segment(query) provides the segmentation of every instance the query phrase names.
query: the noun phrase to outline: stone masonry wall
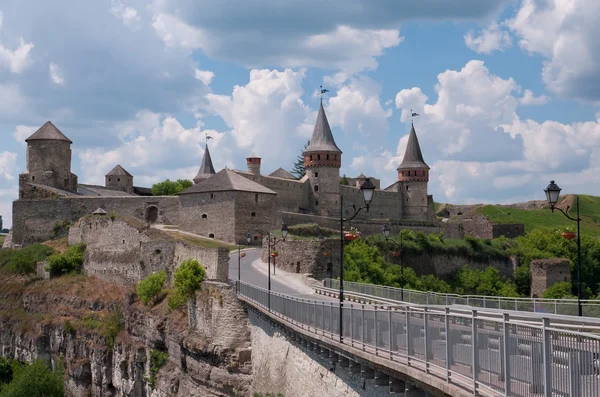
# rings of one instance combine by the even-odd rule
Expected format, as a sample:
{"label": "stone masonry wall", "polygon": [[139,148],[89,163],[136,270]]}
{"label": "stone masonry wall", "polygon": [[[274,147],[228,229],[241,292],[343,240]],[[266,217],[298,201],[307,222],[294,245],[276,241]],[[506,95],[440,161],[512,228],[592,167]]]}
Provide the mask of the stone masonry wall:
{"label": "stone masonry wall", "polygon": [[[369,212],[362,210],[352,223],[359,219],[365,218],[384,219],[402,219],[402,214],[403,204],[401,194],[395,192],[383,191],[375,191],[373,200],[370,206]],[[358,188],[351,186],[346,186],[342,185],[339,190],[343,196],[345,215],[346,216],[352,213],[352,204],[359,208],[364,205],[364,201],[362,193]]]}
{"label": "stone masonry wall", "polygon": [[163,197],[66,197],[47,200],[17,200],[13,202],[13,243],[18,244],[27,244],[44,241],[53,238],[53,226],[58,222],[65,221],[74,222],[84,216],[92,214],[97,208],[102,208],[108,212],[114,211],[118,216],[128,216],[144,220],[146,208],[153,205],[159,209],[157,223],[172,224],[177,224],[179,220],[179,197],[164,196]]}
{"label": "stone masonry wall", "polygon": [[247,232],[253,236],[259,234],[265,234],[269,231],[279,226],[276,223],[276,214],[274,210],[277,204],[277,196],[273,194],[267,194],[244,192],[235,192],[235,209],[235,224],[235,243],[243,245],[247,244],[246,239]]}
{"label": "stone masonry wall", "polygon": [[299,208],[311,208],[309,199],[310,189],[310,183],[306,182],[302,182],[295,180],[290,180],[262,175],[255,175],[247,172],[237,171],[235,172],[266,187],[276,192],[277,196],[276,209],[282,211],[286,211],[297,212]]}
{"label": "stone masonry wall", "polygon": [[491,258],[485,261],[480,261],[460,256],[431,254],[427,253],[416,255],[411,255],[406,252],[403,258],[404,266],[413,268],[418,275],[425,274],[432,274],[438,277],[443,278],[451,277],[454,272],[465,265],[473,269],[483,270],[490,266],[496,268],[503,277],[512,277],[514,269],[513,261],[508,258],[503,260]]}
{"label": "stone masonry wall", "polygon": [[571,282],[570,262],[568,259],[562,258],[552,258],[550,259],[545,259],[533,260],[530,265],[531,281],[531,297],[542,298],[545,291],[557,282]]}
{"label": "stone masonry wall", "polygon": [[181,203],[179,226],[180,230],[194,233],[209,238],[213,238],[230,243],[234,243],[235,237],[235,221],[234,217],[235,209],[235,192],[231,191],[224,192],[204,193],[183,194],[179,196]]}
{"label": "stone masonry wall", "polygon": [[472,236],[483,239],[493,239],[502,236],[509,238],[514,238],[525,234],[524,224],[493,224],[488,218],[483,215],[468,215],[463,220],[464,232]]}

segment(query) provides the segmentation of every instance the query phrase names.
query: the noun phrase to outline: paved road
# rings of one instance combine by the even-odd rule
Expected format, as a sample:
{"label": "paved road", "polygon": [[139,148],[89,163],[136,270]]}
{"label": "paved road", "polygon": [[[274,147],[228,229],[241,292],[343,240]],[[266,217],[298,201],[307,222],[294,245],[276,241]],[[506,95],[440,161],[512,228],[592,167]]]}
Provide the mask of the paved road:
{"label": "paved road", "polygon": [[[268,285],[268,277],[266,273],[255,268],[252,263],[260,258],[261,249],[250,249],[245,251],[246,257],[241,258],[241,280],[248,283],[262,288],[267,289]],[[332,299],[315,294],[307,294],[305,290],[295,289],[293,285],[284,284],[276,279],[276,277],[271,277],[271,290],[275,292],[282,293],[308,299],[317,300],[330,300]],[[237,280],[238,276],[238,251],[230,253],[229,268],[229,279],[233,280]]]}

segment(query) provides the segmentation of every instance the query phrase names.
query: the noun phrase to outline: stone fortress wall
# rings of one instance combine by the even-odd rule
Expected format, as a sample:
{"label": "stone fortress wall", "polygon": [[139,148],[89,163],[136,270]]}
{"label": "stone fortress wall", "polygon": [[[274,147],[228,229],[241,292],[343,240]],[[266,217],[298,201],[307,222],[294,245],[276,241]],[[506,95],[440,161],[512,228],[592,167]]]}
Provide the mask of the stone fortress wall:
{"label": "stone fortress wall", "polygon": [[87,216],[79,220],[69,231],[69,244],[86,243],[86,248],[84,262],[84,273],[121,284],[134,285],[152,273],[166,271],[171,281],[174,271],[181,262],[189,258],[196,259],[206,269],[206,279],[225,281],[228,276],[228,266],[229,254],[227,249],[223,248],[206,249],[188,244],[174,239],[164,232],[150,228],[143,223],[135,219],[121,218],[111,219],[104,216]]}
{"label": "stone fortress wall", "polygon": [[310,209],[310,184],[306,181],[295,180],[273,177],[241,171],[235,171],[239,174],[276,192],[277,196],[276,206],[278,210],[283,211],[297,212],[301,208]]}
{"label": "stone fortress wall", "polygon": [[525,234],[524,224],[495,224],[486,217],[482,215],[467,215],[462,220],[465,233],[472,236],[484,239],[493,239],[502,236],[509,238],[514,238]]}

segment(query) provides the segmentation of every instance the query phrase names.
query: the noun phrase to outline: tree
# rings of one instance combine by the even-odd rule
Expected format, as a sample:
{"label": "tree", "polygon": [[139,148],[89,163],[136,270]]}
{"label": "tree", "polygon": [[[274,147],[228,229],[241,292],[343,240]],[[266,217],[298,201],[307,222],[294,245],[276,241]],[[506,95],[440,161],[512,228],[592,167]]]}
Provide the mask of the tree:
{"label": "tree", "polygon": [[171,181],[170,179],[166,179],[165,181],[157,183],[152,186],[152,194],[155,196],[165,196],[174,195],[179,193],[193,185],[192,181],[184,179],[179,179],[176,181]]}
{"label": "tree", "polygon": [[343,185],[347,185],[345,186],[349,185],[349,181],[347,176],[344,174],[342,178],[340,180],[340,184]]}
{"label": "tree", "polygon": [[293,170],[290,172],[294,175],[299,179],[300,179],[305,175],[304,158],[303,153],[305,149],[309,146],[310,142],[311,141],[307,141],[300,155],[298,156],[296,161],[295,161]]}
{"label": "tree", "polygon": [[201,286],[201,284],[205,277],[205,271],[204,267],[200,265],[198,261],[190,258],[182,262],[178,269],[175,271],[174,284],[179,295],[186,298],[191,298],[194,294]]}
{"label": "tree", "polygon": [[18,365],[13,365],[12,381],[1,389],[0,397],[64,397],[64,392],[63,367],[61,362],[54,371],[50,370],[42,360],[36,360],[30,364]]}
{"label": "tree", "polygon": [[157,273],[153,273],[149,275],[144,279],[138,282],[136,290],[138,296],[143,303],[147,304],[155,299],[161,292],[163,288],[165,282],[167,278],[167,274],[163,271]]}
{"label": "tree", "polygon": [[572,283],[564,281],[556,283],[546,290],[543,295],[543,298],[551,299],[575,298],[572,293]]}

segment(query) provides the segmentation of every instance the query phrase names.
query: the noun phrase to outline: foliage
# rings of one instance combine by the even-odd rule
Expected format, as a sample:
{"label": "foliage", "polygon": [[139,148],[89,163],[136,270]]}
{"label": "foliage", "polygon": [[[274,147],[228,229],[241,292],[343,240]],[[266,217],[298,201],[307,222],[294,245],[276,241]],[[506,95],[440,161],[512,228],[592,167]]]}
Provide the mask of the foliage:
{"label": "foliage", "polygon": [[47,259],[54,251],[53,249],[45,245],[39,244],[33,244],[17,250],[11,249],[0,250],[0,267],[14,273],[23,274],[34,273],[36,269],[36,263]]}
{"label": "foliage", "polygon": [[167,352],[162,351],[153,349],[150,353],[150,366],[149,375],[146,379],[152,390],[154,390],[156,383],[156,377],[158,373],[163,366],[167,364],[169,357]]}
{"label": "foliage", "polygon": [[464,266],[453,275],[453,283],[456,293],[463,294],[468,294],[492,296],[519,297],[515,284],[504,279],[500,274],[499,270],[492,267],[488,267],[484,270],[472,269]]}
{"label": "foliage", "polygon": [[171,181],[170,179],[166,179],[165,181],[157,183],[152,186],[152,194],[155,196],[166,196],[178,194],[193,185],[192,181],[185,179],[179,179],[176,181]]}
{"label": "foliage", "polygon": [[556,283],[546,290],[543,295],[543,298],[551,299],[574,298],[572,291],[573,287],[571,283],[565,281]]}
{"label": "foliage", "polygon": [[29,364],[13,364],[12,369],[12,381],[1,389],[0,397],[64,397],[64,390],[63,367],[61,362],[54,371],[47,367],[45,363],[41,360],[37,360]]}
{"label": "foliage", "polygon": [[524,296],[530,296],[530,286],[531,282],[530,269],[529,265],[519,265],[516,269],[513,275],[513,278],[518,294]]}
{"label": "foliage", "polygon": [[8,383],[12,380],[13,372],[13,366],[14,362],[10,359],[2,356],[0,356],[0,390],[2,389],[2,385]]}
{"label": "foliage", "polygon": [[333,229],[321,227],[316,224],[296,224],[298,225],[289,226],[288,229],[289,234],[296,236],[307,237],[317,237],[321,234],[324,236],[329,237],[339,235],[339,231]]}
{"label": "foliage", "polygon": [[182,307],[186,302],[186,298],[180,294],[177,290],[171,290],[168,294],[168,306],[170,310],[176,310]]}
{"label": "foliage", "polygon": [[109,215],[109,218],[114,221],[116,219],[117,215],[115,211],[116,210],[111,210],[108,215]]}
{"label": "foliage", "polygon": [[307,141],[301,153],[297,158],[294,164],[294,168],[292,169],[290,173],[297,177],[299,179],[300,179],[305,175],[304,158],[303,154],[305,149],[309,146],[310,142],[311,141]]}
{"label": "foliage", "polygon": [[83,263],[83,254],[86,248],[85,244],[76,244],[71,246],[63,253],[58,253],[51,256],[48,260],[48,265],[46,269],[50,274],[54,276],[71,273],[78,273],[81,271],[81,267]]}
{"label": "foliage", "polygon": [[149,275],[144,279],[138,282],[136,290],[137,294],[140,299],[144,304],[148,304],[150,302],[154,302],[159,295],[162,291],[167,275],[164,271],[157,273],[153,273]]}
{"label": "foliage", "polygon": [[201,284],[205,277],[205,268],[196,260],[191,258],[182,262],[175,272],[174,283],[176,290],[182,297],[189,298],[193,296],[196,290],[200,289]]}
{"label": "foliage", "polygon": [[349,181],[348,177],[344,174],[340,180],[340,185],[347,185],[345,186],[349,185]]}
{"label": "foliage", "polygon": [[124,328],[125,324],[123,314],[123,313],[119,308],[109,311],[108,315],[102,325],[103,329],[102,333],[106,340],[106,345],[111,351],[116,337]]}
{"label": "foliage", "polygon": [[62,237],[66,237],[68,234],[69,229],[72,223],[68,220],[61,220],[63,221],[58,221],[54,223],[53,228],[53,238],[57,239]]}

